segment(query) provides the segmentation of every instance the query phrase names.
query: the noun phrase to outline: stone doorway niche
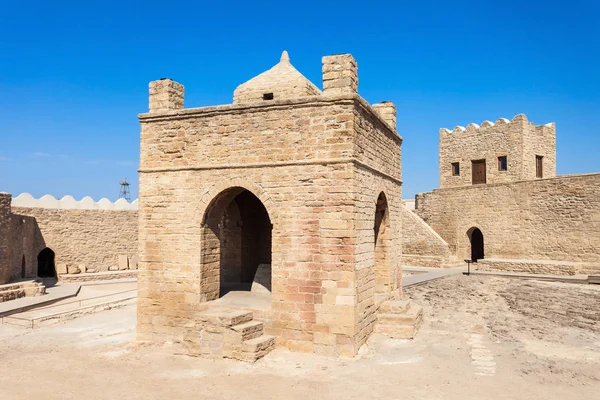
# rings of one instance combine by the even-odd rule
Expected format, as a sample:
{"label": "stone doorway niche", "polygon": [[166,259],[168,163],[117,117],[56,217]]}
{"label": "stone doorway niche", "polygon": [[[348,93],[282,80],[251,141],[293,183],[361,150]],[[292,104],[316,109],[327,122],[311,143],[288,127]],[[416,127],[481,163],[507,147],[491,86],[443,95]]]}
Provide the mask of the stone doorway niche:
{"label": "stone doorway niche", "polygon": [[[263,297],[268,296],[268,302],[270,306],[272,225],[268,212],[262,202],[252,192],[240,187],[234,187],[221,192],[208,207],[203,227],[202,264],[202,280],[201,284],[206,300],[215,300],[220,297],[236,298],[236,300],[249,299],[248,293]],[[239,292],[246,292],[246,295],[239,295]]]}
{"label": "stone doorway niche", "polygon": [[389,260],[390,240],[389,213],[387,199],[382,191],[378,196],[376,204],[374,222],[374,264],[375,286],[375,293],[380,294],[390,293],[392,286],[392,282],[390,272]]}
{"label": "stone doorway niche", "polygon": [[25,255],[22,255],[21,272],[21,278],[25,278],[26,276],[26,264]]}
{"label": "stone doorway niche", "polygon": [[45,248],[37,255],[38,265],[38,276],[42,278],[56,278],[55,259],[55,253],[49,248]]}
{"label": "stone doorway niche", "polygon": [[471,259],[473,262],[477,262],[477,260],[484,258],[484,240],[482,232],[479,228],[473,227],[467,233],[470,241],[471,247]]}

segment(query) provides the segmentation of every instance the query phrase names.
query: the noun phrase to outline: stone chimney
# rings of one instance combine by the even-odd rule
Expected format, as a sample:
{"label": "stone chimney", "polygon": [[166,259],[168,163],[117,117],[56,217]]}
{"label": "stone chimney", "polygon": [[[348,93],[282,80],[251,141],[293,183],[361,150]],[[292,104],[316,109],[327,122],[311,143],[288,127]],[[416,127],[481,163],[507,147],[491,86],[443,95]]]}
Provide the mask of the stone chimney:
{"label": "stone chimney", "polygon": [[329,95],[350,94],[358,92],[358,69],[356,60],[349,54],[326,56],[322,58],[323,90],[325,95]]}
{"label": "stone chimney", "polygon": [[150,82],[149,87],[149,109],[150,113],[157,113],[184,108],[184,86],[168,78],[163,78],[159,80]]}
{"label": "stone chimney", "polygon": [[382,119],[386,122],[396,131],[396,107],[392,102],[388,101],[383,101],[383,102],[372,105],[372,109],[376,111],[380,115]]}

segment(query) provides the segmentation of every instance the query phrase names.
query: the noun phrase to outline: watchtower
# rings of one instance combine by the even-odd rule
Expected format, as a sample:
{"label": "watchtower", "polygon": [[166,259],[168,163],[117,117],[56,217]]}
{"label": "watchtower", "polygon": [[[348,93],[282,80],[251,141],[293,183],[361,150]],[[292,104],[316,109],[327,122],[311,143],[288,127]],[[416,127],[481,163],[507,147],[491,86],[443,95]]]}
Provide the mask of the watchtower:
{"label": "watchtower", "polygon": [[519,114],[511,120],[500,118],[494,123],[485,120],[481,125],[471,123],[467,127],[457,126],[452,130],[444,128],[440,129],[439,156],[440,180],[440,188],[444,188],[489,183],[501,183],[555,177],[556,173],[556,132],[554,123],[537,126],[529,122],[524,114]]}

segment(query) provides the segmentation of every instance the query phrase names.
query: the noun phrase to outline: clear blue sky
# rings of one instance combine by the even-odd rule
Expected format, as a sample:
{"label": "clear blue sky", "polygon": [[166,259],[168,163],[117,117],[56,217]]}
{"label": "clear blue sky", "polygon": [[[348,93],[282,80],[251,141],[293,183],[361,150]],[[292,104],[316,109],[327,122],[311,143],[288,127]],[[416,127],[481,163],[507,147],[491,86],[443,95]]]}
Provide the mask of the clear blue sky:
{"label": "clear blue sky", "polygon": [[12,1],[0,0],[0,190],[17,194],[26,191],[37,197],[49,193],[59,198],[68,194],[78,199],[84,196],[117,198],[121,178],[132,180],[132,195],[137,196],[137,168],[139,160],[139,127],[136,115],[147,110],[147,82],[169,76],[186,86],[186,107],[231,103],[234,87],[276,64],[282,50],[288,49],[293,65],[316,84],[321,87],[321,56],[349,52],[359,61],[359,93],[370,103],[391,99],[398,107],[398,130],[403,137],[404,198],[438,187],[438,129],[525,113],[535,124],[557,122],[558,174],[600,172],[600,4],[594,0],[550,1],[376,1],[318,1],[268,2],[246,1],[210,2]]}

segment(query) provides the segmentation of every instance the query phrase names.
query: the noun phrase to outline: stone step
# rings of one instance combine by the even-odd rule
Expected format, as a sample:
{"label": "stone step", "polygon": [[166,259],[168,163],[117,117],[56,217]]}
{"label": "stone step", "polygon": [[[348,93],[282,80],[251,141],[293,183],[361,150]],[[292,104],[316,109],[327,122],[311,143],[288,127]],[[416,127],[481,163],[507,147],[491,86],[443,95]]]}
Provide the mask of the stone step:
{"label": "stone step", "polygon": [[243,341],[248,341],[246,340],[254,339],[259,337],[263,334],[264,324],[259,321],[252,320],[252,321],[247,322],[237,325],[233,326],[232,329],[237,332],[241,335]]}
{"label": "stone step", "polygon": [[385,336],[390,338],[397,339],[412,339],[416,334],[418,330],[418,326],[403,325],[387,324],[383,324],[377,323],[375,326],[374,332]]}
{"label": "stone step", "polygon": [[411,300],[390,300],[382,303],[379,309],[379,312],[384,313],[388,313],[392,314],[399,313],[404,313],[410,308],[411,304]]}
{"label": "stone step", "polygon": [[263,357],[275,348],[275,337],[270,335],[263,335],[256,338],[251,339],[243,342],[242,352],[241,357],[243,361],[253,362]]}
{"label": "stone step", "polygon": [[198,318],[201,322],[218,327],[230,327],[242,324],[250,321],[254,318],[252,312],[223,308],[212,308],[198,314]]}
{"label": "stone step", "polygon": [[383,324],[408,325],[413,325],[417,322],[422,318],[422,307],[418,305],[413,305],[404,313],[379,313],[377,316],[377,322]]}
{"label": "stone step", "polygon": [[3,302],[13,300],[24,297],[26,297],[26,293],[24,289],[15,289],[11,290],[7,290],[0,292],[0,302]]}

